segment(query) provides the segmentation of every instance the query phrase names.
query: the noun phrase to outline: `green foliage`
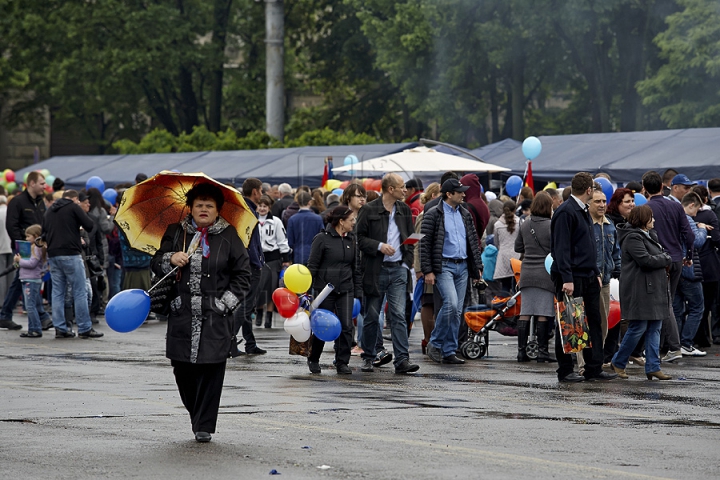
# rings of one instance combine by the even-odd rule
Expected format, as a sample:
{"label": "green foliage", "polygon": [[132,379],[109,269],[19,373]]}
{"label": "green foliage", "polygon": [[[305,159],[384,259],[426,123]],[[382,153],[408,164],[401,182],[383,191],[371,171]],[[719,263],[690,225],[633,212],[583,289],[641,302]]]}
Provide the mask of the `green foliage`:
{"label": "green foliage", "polygon": [[177,137],[163,129],[156,129],[146,135],[138,143],[125,139],[116,142],[112,145],[120,154],[160,153],[206,151],[263,149],[270,148],[337,145],[357,145],[379,143],[378,139],[366,134],[356,134],[350,131],[346,132],[337,132],[327,128],[320,130],[304,132],[300,137],[289,140],[284,144],[269,136],[266,132],[258,131],[250,132],[244,137],[238,138],[231,129],[215,134],[203,126],[194,128],[191,134],[182,133]]}
{"label": "green foliage", "polygon": [[637,84],[645,105],[658,108],[660,117],[670,128],[713,127],[720,125],[720,90],[718,86],[720,79],[720,3],[704,0],[677,0],[684,9],[667,17],[668,29],[656,37],[655,41],[660,49],[660,55],[667,63],[660,67],[654,76]]}

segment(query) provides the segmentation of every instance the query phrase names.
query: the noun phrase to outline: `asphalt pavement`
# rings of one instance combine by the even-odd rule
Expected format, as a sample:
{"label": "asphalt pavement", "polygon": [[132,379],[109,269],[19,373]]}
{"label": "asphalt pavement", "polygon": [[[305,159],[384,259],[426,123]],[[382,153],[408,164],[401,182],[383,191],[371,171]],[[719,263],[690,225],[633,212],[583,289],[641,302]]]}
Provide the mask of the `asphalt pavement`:
{"label": "asphalt pavement", "polygon": [[[461,366],[435,364],[420,353],[421,327],[411,333],[411,360],[421,365],[418,374],[395,375],[391,364],[370,373],[360,373],[360,357],[351,357],[352,376],[338,376],[333,369],[332,344],[328,344],[321,360],[322,375],[310,375],[304,358],[288,355],[288,338],[276,316],[275,329],[256,328],[258,345],[269,350],[266,355],[232,358],[228,363],[217,431],[210,444],[195,443],[164,349],[165,324],[154,321],[129,334],[114,333],[102,322],[96,329],[105,333],[102,339],[55,339],[51,329],[40,339],[19,338],[20,331],[0,330],[0,465],[3,479],[76,479],[123,478],[184,479],[200,478],[227,479],[264,478],[276,471],[283,478],[397,479],[692,478],[720,478],[720,347],[709,348],[707,357],[679,360],[662,368],[675,379],[663,382],[646,380],[643,367],[628,366],[629,380],[559,385],[552,365],[515,362],[515,339],[491,333],[489,355]],[[15,321],[27,327],[27,318],[15,315]]]}

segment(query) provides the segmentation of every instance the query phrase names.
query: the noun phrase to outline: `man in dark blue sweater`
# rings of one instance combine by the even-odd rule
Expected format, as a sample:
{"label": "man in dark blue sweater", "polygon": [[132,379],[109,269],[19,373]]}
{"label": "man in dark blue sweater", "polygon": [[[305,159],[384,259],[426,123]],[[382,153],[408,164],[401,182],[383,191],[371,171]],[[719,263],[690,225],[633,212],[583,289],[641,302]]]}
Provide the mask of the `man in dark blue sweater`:
{"label": "man in dark blue sweater", "polygon": [[287,231],[288,243],[293,252],[293,263],[297,263],[306,265],[310,254],[310,250],[314,237],[324,229],[324,224],[321,217],[310,209],[310,204],[312,197],[309,193],[302,191],[297,194],[296,198],[299,208],[298,212],[291,217],[287,223]]}
{"label": "man in dark blue sweater", "polygon": [[[253,230],[248,248],[249,261],[251,270],[250,289],[242,304],[234,312],[235,323],[235,335],[242,326],[242,333],[245,343],[245,350],[247,354],[265,354],[267,351],[257,346],[252,327],[253,322],[252,315],[255,310],[262,268],[265,263],[258,226],[256,225]],[[262,195],[262,182],[256,178],[247,178],[242,185],[242,195],[253,213],[257,218],[256,203]]]}
{"label": "man in dark blue sweater", "polygon": [[556,297],[563,300],[564,294],[583,298],[590,337],[591,347],[586,347],[582,352],[585,363],[584,377],[574,373],[572,357],[563,350],[561,333],[556,326],[555,349],[559,366],[557,370],[559,382],[573,382],[601,380],[610,380],[618,376],[602,371],[603,355],[603,343],[600,312],[601,277],[596,260],[596,248],[592,222],[587,205],[593,194],[594,184],[593,176],[586,172],[579,172],[572,178],[570,198],[555,210],[551,222],[551,253],[554,260],[552,265],[551,274],[556,287]]}

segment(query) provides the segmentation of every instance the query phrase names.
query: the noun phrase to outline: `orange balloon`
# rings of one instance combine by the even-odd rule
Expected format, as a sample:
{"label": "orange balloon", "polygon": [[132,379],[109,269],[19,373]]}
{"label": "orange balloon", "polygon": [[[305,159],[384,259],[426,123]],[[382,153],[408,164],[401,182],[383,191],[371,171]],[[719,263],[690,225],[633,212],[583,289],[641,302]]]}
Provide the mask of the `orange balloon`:
{"label": "orange balloon", "polygon": [[381,188],[382,180],[377,179],[372,181],[370,186],[370,190],[373,190],[379,192],[381,191]]}
{"label": "orange balloon", "polygon": [[343,189],[343,190],[347,188],[347,187],[350,183],[350,181],[343,181],[338,188]]}
{"label": "orange balloon", "polygon": [[372,183],[374,180],[370,178],[364,178],[366,179],[362,179],[362,185],[366,190],[370,189],[370,187]]}

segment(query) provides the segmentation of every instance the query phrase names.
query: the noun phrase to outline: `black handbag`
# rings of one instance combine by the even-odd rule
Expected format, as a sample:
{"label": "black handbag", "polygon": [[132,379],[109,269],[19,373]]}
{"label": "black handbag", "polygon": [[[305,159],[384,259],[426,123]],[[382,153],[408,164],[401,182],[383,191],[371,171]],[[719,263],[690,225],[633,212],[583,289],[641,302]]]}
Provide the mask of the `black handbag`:
{"label": "black handbag", "polygon": [[86,262],[88,269],[90,278],[104,275],[104,270],[102,264],[96,255],[93,254],[86,257]]}
{"label": "black handbag", "polygon": [[[180,276],[179,270],[173,275],[168,275],[164,277],[158,277],[153,274],[154,278],[151,282],[151,286],[148,291],[151,301],[150,311],[161,316],[167,316],[170,312],[170,305],[173,299],[176,295],[176,285]],[[176,244],[180,233],[179,229],[174,236],[173,246]],[[187,235],[185,234],[184,239],[184,244]],[[183,245],[183,252],[186,246]]]}

